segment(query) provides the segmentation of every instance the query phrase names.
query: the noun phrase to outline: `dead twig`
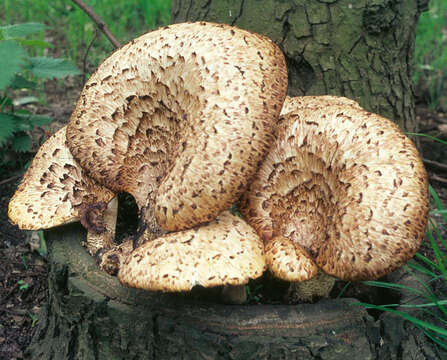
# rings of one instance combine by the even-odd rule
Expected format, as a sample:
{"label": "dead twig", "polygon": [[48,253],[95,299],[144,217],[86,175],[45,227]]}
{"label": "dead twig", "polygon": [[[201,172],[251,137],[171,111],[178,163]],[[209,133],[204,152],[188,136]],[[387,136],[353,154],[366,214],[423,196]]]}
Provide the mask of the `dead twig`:
{"label": "dead twig", "polygon": [[120,43],[112,33],[105,23],[96,13],[90,6],[86,5],[83,1],[79,0],[71,0],[82,9],[96,24],[101,31],[102,31],[112,44],[115,48],[117,48],[122,47]]}
{"label": "dead twig", "polygon": [[439,162],[423,158],[423,162],[428,165],[439,169],[442,170],[447,171],[447,165]]}
{"label": "dead twig", "polygon": [[431,175],[428,177],[432,180],[434,180],[444,184],[447,184],[447,179],[434,174],[432,175]]}
{"label": "dead twig", "polygon": [[8,178],[1,181],[0,182],[0,186],[12,181],[13,181],[21,177],[24,174],[19,174]]}

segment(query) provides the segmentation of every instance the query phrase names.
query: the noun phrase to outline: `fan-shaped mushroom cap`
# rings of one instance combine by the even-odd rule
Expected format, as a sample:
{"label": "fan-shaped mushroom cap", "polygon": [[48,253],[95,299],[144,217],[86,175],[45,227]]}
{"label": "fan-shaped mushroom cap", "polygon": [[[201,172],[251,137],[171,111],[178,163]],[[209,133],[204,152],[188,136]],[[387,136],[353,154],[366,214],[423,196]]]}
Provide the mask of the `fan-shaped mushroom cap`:
{"label": "fan-shaped mushroom cap", "polygon": [[172,292],[179,291],[188,291],[197,284],[206,287],[225,285],[235,285],[246,284],[250,278],[256,278],[262,275],[265,268],[265,264],[262,241],[253,229],[240,218],[225,211],[212,222],[193,229],[167,234],[153,241],[146,242],[132,252],[121,266],[118,275],[120,281],[125,285],[150,290],[159,290]]}
{"label": "fan-shaped mushroom cap", "polygon": [[272,274],[281,279],[292,282],[299,282],[311,279],[312,278],[317,275],[318,268],[306,251],[300,246],[289,239],[279,235],[267,243],[264,250],[267,265]]}
{"label": "fan-shaped mushroom cap", "polygon": [[89,178],[73,158],[66,144],[66,127],[63,127],[42,145],[24,176],[16,192],[9,202],[8,214],[11,222],[20,228],[26,230],[48,229],[66,223],[80,220],[87,207],[96,204],[107,204],[116,196],[113,192],[96,183],[93,179]]}
{"label": "fan-shaped mushroom cap", "polygon": [[254,226],[267,245],[276,237],[283,236],[304,248],[319,267],[328,274],[347,280],[374,279],[384,275],[401,266],[415,254],[423,238],[427,221],[428,205],[427,176],[415,146],[394,123],[378,115],[366,111],[355,105],[339,104],[347,100],[321,97],[319,106],[314,97],[309,99],[309,106],[305,97],[293,101],[298,105],[294,111],[286,101],[287,112],[281,119],[276,131],[276,141],[256,175],[242,202],[241,210],[248,222]]}
{"label": "fan-shaped mushroom cap", "polygon": [[173,25],[145,34],[119,49],[103,62],[86,84],[68,127],[69,146],[74,156],[92,177],[114,191],[126,191],[134,196],[140,208],[155,205],[155,215],[161,227],[170,231],[188,228],[213,219],[239,197],[270,144],[272,129],[278,118],[287,87],[287,73],[284,58],[278,47],[268,38],[233,27],[202,22]]}

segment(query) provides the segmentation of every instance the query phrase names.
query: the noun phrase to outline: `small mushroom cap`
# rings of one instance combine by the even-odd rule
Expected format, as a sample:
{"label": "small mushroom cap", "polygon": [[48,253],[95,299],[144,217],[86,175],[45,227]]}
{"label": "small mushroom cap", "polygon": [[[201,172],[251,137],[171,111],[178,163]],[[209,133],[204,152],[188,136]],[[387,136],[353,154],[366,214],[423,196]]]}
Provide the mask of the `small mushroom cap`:
{"label": "small mushroom cap", "polygon": [[346,280],[376,279],[403,265],[417,252],[425,232],[428,212],[428,185],[426,173],[414,144],[401,131],[396,124],[378,115],[365,111],[355,104],[340,104],[340,100],[322,96],[320,106],[313,96],[307,106],[305,97],[295,100],[296,110],[292,110],[286,101],[287,112],[281,119],[276,131],[276,141],[256,175],[242,201],[241,211],[251,225],[255,227],[266,243],[276,236],[284,236],[305,249],[319,268],[328,274]]}
{"label": "small mushroom cap", "polygon": [[28,230],[46,229],[66,223],[80,220],[82,206],[86,204],[93,204],[103,202],[108,203],[116,196],[113,192],[96,183],[93,179],[89,178],[73,158],[66,144],[66,126],[53,135],[42,145],[24,176],[16,192],[11,199],[9,203],[8,213],[10,221],[21,229]]}
{"label": "small mushroom cap", "polygon": [[192,229],[164,235],[153,241],[147,242],[133,251],[121,267],[118,274],[118,278],[124,285],[149,290],[158,290],[172,292],[189,291],[196,285],[211,287],[222,285],[237,285],[246,284],[250,278],[256,278],[262,275],[265,268],[265,262],[262,242],[254,230],[240,218],[224,210],[214,221],[199,227]]}
{"label": "small mushroom cap", "polygon": [[302,247],[288,239],[282,236],[277,236],[267,243],[264,251],[267,265],[271,273],[276,277],[283,280],[293,282],[299,282],[311,279],[318,274],[318,268],[315,263]]}
{"label": "small mushroom cap", "polygon": [[134,196],[139,207],[155,207],[156,220],[164,230],[173,231],[182,230],[213,219],[222,211],[230,206],[242,193],[269,146],[273,127],[277,121],[287,88],[287,72],[284,57],[278,47],[268,38],[226,25],[201,22],[177,24],[145,34],[119,49],[103,62],[86,84],[69,124],[68,137],[70,149],[83,168],[88,170],[90,176],[114,191],[126,191]]}

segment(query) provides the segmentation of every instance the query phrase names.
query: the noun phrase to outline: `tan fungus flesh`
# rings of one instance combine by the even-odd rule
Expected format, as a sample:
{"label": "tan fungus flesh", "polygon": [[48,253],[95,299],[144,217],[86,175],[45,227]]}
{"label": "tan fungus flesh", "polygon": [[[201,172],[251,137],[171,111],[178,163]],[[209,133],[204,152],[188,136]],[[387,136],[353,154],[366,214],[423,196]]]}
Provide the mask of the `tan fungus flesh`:
{"label": "tan fungus flesh", "polygon": [[266,244],[264,252],[265,251],[266,262],[270,271],[275,277],[292,282],[299,282],[311,279],[318,274],[318,268],[306,251],[297,244],[282,236],[276,237]]}
{"label": "tan fungus flesh", "polygon": [[9,202],[8,214],[11,222],[23,230],[33,230],[46,229],[66,223],[80,220],[82,208],[87,205],[103,202],[107,203],[115,197],[114,193],[98,184],[93,179],[89,178],[73,158],[66,144],[66,127],[63,127],[42,145],[24,176],[16,192]]}
{"label": "tan fungus flesh", "polygon": [[197,284],[206,287],[222,285],[237,285],[246,284],[250,278],[256,278],[262,275],[265,268],[265,264],[262,241],[253,229],[240,218],[225,211],[214,221],[196,228],[162,236],[156,240],[147,242],[135,249],[121,266],[118,275],[119,280],[125,285],[148,290],[175,291],[188,291]]}
{"label": "tan fungus flesh", "polygon": [[67,134],[71,151],[91,176],[114,191],[127,191],[134,196],[139,207],[155,207],[155,216],[161,227],[169,232],[185,229],[213,219],[240,196],[270,144],[272,130],[278,118],[287,87],[287,73],[284,58],[278,47],[267,38],[231,26],[206,23],[175,24],[146,34],[119,49],[103,62],[86,84],[70,121]]}
{"label": "tan fungus flesh", "polygon": [[[244,198],[241,210],[250,224],[255,227],[267,246],[276,236],[283,236],[304,248],[317,265],[328,274],[347,280],[376,279],[401,266],[413,256],[419,247],[425,231],[428,211],[428,186],[426,173],[415,146],[394,123],[378,115],[367,112],[356,105],[342,104],[345,100],[331,97],[311,98],[307,107],[307,97],[286,100],[286,111],[276,131],[276,141],[259,170]],[[289,101],[295,101],[296,109],[292,110]]]}

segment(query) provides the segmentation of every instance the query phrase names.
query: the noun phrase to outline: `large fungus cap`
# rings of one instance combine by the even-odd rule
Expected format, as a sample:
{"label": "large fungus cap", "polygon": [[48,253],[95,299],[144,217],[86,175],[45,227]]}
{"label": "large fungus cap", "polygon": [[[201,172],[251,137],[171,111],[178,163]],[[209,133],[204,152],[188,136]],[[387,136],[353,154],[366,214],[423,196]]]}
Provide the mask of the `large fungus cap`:
{"label": "large fungus cap", "polygon": [[[72,156],[66,144],[66,126],[53,135],[41,146],[24,176],[16,192],[11,199],[9,203],[8,213],[10,221],[15,225],[24,230],[33,230],[46,229],[67,223],[80,220],[82,216],[90,213],[89,207],[102,206],[105,211],[108,203],[116,196],[113,192],[100,185],[94,180],[88,177]],[[95,225],[102,226],[101,221]]]}
{"label": "large fungus cap", "polygon": [[118,275],[120,281],[125,285],[150,290],[158,290],[171,292],[191,290],[195,285],[210,287],[222,285],[237,285],[246,284],[250,278],[256,278],[262,275],[265,268],[265,264],[262,241],[253,229],[240,218],[225,211],[213,221],[208,224],[192,229],[164,235],[153,241],[146,242],[132,252],[121,266]]}
{"label": "large fungus cap", "polygon": [[202,22],[172,25],[143,35],[118,50],[102,63],[86,84],[68,127],[69,146],[74,156],[91,176],[114,191],[126,191],[134,196],[139,207],[155,207],[155,215],[161,227],[169,231],[177,231],[214,219],[223,209],[227,208],[241,195],[272,140],[271,135],[285,97],[287,82],[287,71],[283,55],[277,46],[268,38],[230,26]]}
{"label": "large fungus cap", "polygon": [[[305,250],[318,267],[328,274],[347,280],[376,279],[401,266],[413,256],[419,247],[425,232],[428,210],[428,186],[426,173],[415,146],[394,123],[380,116],[363,110],[356,103],[344,98],[324,97],[303,97],[286,101],[284,113],[276,130],[276,141],[256,175],[242,202],[241,210],[249,223],[255,227],[268,247],[274,248],[269,242],[285,238],[293,244],[297,244]],[[276,267],[286,268],[278,263]]]}

